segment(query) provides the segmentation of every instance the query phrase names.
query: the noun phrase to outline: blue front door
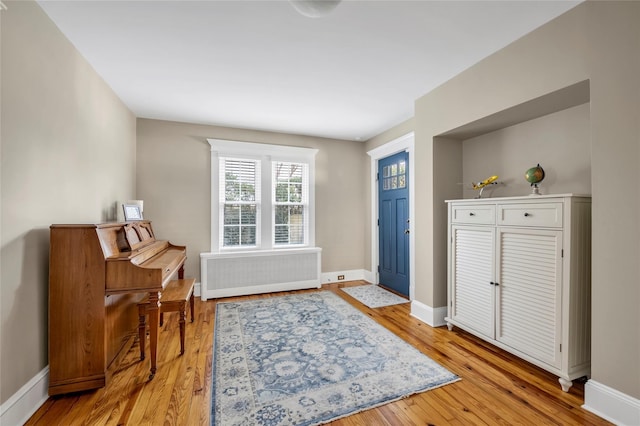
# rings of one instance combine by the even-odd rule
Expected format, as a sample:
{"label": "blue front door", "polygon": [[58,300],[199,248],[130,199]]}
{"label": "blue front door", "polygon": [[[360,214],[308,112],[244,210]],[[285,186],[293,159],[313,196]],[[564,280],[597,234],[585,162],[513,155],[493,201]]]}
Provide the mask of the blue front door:
{"label": "blue front door", "polygon": [[380,284],[408,297],[409,297],[409,193],[408,186],[409,182],[408,155],[405,151],[380,160],[378,166],[379,233],[379,269]]}

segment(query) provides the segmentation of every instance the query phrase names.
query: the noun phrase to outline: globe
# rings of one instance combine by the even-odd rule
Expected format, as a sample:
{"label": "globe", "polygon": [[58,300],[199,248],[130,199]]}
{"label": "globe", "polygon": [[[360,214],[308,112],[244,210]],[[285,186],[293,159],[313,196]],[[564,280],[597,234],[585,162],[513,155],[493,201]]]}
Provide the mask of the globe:
{"label": "globe", "polygon": [[537,166],[531,168],[527,170],[525,174],[525,178],[532,186],[537,184],[541,182],[545,177],[545,173],[542,167],[538,163]]}

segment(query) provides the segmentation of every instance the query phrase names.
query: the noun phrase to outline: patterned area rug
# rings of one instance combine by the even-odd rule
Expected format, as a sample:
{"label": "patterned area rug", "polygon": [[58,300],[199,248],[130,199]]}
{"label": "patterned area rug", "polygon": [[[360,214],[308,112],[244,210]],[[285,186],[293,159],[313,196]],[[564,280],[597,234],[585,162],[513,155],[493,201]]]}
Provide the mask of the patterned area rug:
{"label": "patterned area rug", "polygon": [[320,424],[411,395],[457,381],[458,377],[408,344],[331,292],[322,291],[297,295],[267,298],[235,303],[218,303],[216,309],[213,364],[212,410],[211,425],[260,425],[271,426]]}
{"label": "patterned area rug", "polygon": [[363,285],[361,286],[349,287],[341,288],[341,290],[345,292],[362,303],[371,308],[375,308],[405,303],[410,301],[399,296],[376,285]]}

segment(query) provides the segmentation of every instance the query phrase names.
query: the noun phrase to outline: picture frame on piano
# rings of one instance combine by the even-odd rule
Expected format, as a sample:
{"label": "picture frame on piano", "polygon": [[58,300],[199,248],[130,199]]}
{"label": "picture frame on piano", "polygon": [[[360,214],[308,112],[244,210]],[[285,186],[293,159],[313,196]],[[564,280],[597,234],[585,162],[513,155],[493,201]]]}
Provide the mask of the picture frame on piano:
{"label": "picture frame on piano", "polygon": [[123,204],[123,208],[125,221],[132,221],[143,220],[142,213],[140,210],[140,207],[136,204]]}

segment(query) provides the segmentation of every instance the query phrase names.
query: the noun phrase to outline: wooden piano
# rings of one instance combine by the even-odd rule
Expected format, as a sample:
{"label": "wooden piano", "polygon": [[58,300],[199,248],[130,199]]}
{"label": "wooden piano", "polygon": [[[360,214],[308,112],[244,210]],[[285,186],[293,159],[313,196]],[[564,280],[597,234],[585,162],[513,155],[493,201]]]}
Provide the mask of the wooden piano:
{"label": "wooden piano", "polygon": [[149,325],[151,372],[150,379],[155,374],[159,317],[159,302],[163,288],[176,274],[183,279],[183,266],[186,259],[186,247],[173,245],[167,241],[156,240],[150,221],[80,225],[51,225],[50,230],[49,294],[49,395],[68,393],[102,387],[106,384],[109,366],[129,349],[137,334],[138,314],[137,303],[148,293],[151,306],[149,313]]}

